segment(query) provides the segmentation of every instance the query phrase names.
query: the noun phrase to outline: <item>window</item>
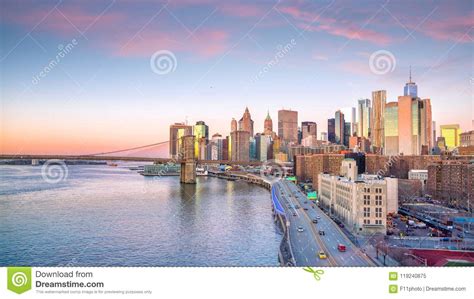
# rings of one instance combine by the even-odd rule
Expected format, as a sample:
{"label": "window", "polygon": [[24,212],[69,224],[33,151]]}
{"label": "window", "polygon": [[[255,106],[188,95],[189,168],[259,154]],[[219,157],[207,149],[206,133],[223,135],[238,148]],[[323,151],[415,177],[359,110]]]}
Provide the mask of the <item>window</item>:
{"label": "window", "polygon": [[375,198],[375,204],[378,205],[382,205],[382,196],[380,195],[376,195]]}
{"label": "window", "polygon": [[370,219],[364,219],[363,223],[366,224],[370,224]]}
{"label": "window", "polygon": [[370,205],[370,195],[363,195],[364,203],[364,205]]}
{"label": "window", "polygon": [[376,212],[376,216],[377,218],[381,218],[382,216],[382,208],[375,208]]}
{"label": "window", "polygon": [[370,217],[370,208],[368,207],[364,207],[363,212],[364,210],[364,217]]}
{"label": "window", "polygon": [[382,225],[382,220],[375,220],[375,224],[380,225]]}

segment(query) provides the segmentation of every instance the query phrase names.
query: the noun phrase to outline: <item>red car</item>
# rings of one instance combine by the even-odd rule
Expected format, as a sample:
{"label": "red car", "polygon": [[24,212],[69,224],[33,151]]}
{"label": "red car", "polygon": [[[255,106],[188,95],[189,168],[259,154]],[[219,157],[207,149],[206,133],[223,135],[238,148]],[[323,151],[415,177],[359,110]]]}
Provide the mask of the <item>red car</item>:
{"label": "red car", "polygon": [[346,250],[346,246],[342,244],[338,244],[338,250],[341,252],[345,252]]}

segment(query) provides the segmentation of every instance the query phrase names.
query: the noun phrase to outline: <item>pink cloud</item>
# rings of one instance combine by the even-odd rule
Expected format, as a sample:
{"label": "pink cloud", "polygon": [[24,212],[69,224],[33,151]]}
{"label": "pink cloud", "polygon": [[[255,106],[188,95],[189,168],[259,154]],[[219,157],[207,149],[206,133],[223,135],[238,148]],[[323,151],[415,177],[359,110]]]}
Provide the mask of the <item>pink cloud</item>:
{"label": "pink cloud", "polygon": [[98,30],[103,30],[115,28],[122,21],[126,18],[125,14],[113,12],[105,13],[101,15],[100,12],[95,13],[86,11],[79,7],[67,6],[69,7],[59,7],[53,10],[51,7],[45,8],[38,8],[30,10],[27,13],[18,11],[11,11],[6,17],[4,21],[22,26],[29,30],[33,29],[38,24],[37,28],[63,35],[78,34],[77,30],[83,32],[89,29]]}
{"label": "pink cloud", "polygon": [[228,33],[224,31],[214,30],[199,30],[189,37],[179,32],[146,30],[132,40],[128,40],[128,37],[121,38],[107,45],[115,55],[124,57],[129,56],[148,56],[156,51],[161,50],[177,51],[190,52],[205,57],[210,57],[218,55],[224,52],[228,49]]}
{"label": "pink cloud", "polygon": [[307,11],[295,6],[284,6],[286,7],[279,8],[280,12],[287,14],[294,18],[297,21],[296,26],[306,31],[321,32],[325,32],[332,35],[345,37],[345,38],[371,42],[375,44],[384,45],[392,41],[392,39],[387,35],[369,29],[361,28],[361,26],[354,24],[348,19],[337,20],[337,19],[324,16],[315,11]]}
{"label": "pink cloud", "polygon": [[253,5],[255,4],[233,3],[226,3],[219,6],[218,9],[224,13],[228,15],[234,16],[245,17],[253,17],[262,16],[265,12],[265,8],[264,10],[262,6]]}
{"label": "pink cloud", "polygon": [[446,40],[467,43],[473,41],[472,36],[472,29],[474,26],[474,11],[469,14],[464,16],[453,16],[445,18],[442,21],[438,20],[429,20],[419,28],[417,30],[422,33],[434,39],[439,40]]}

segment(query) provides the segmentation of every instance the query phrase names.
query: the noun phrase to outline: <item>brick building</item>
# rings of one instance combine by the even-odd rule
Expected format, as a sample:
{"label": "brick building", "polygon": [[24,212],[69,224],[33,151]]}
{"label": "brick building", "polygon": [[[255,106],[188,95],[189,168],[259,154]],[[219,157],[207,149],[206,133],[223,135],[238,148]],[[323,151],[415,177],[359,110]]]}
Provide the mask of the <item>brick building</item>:
{"label": "brick building", "polygon": [[473,210],[470,202],[474,199],[474,161],[464,161],[460,160],[454,161],[450,160],[446,160],[431,164],[428,167],[428,172],[427,193],[431,195],[436,200],[441,200],[446,205]]}

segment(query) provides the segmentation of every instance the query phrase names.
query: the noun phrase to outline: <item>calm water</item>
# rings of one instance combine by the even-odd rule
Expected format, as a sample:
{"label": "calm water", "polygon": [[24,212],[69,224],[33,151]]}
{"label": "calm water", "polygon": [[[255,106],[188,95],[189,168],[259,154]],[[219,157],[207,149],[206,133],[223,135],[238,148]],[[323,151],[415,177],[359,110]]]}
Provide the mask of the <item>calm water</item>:
{"label": "calm water", "polygon": [[196,185],[180,185],[178,177],[146,178],[126,168],[103,166],[68,166],[68,178],[56,184],[48,184],[41,177],[41,166],[0,166],[0,266],[13,265],[54,266],[68,265],[75,266],[272,266],[278,265],[277,257],[281,234],[272,219],[271,205],[268,190],[243,182],[231,182],[214,178],[200,177]]}

